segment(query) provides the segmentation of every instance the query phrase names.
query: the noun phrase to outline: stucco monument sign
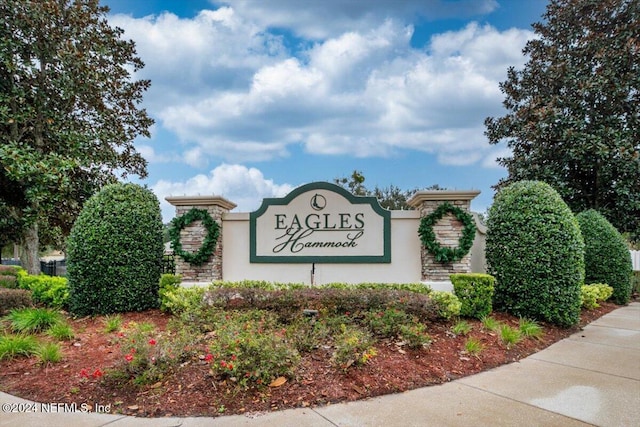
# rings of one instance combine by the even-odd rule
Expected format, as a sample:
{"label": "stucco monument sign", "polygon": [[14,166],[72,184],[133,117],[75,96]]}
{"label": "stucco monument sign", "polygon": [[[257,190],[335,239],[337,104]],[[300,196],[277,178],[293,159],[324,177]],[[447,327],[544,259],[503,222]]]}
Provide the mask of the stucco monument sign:
{"label": "stucco monument sign", "polygon": [[382,208],[374,197],[355,196],[341,187],[327,182],[314,182],[297,188],[283,198],[265,198],[260,208],[250,214],[250,263],[391,263],[391,212]]}

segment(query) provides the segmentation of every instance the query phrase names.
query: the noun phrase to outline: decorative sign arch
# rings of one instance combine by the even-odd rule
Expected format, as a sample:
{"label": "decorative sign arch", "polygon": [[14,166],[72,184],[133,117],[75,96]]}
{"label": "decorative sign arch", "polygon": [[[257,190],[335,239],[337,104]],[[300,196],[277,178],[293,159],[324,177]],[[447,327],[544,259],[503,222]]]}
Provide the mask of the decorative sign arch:
{"label": "decorative sign arch", "polygon": [[340,186],[326,182],[315,182],[296,188],[283,198],[266,198],[258,210],[250,213],[250,263],[391,263],[391,212],[382,208],[375,197],[367,197],[355,196]]}

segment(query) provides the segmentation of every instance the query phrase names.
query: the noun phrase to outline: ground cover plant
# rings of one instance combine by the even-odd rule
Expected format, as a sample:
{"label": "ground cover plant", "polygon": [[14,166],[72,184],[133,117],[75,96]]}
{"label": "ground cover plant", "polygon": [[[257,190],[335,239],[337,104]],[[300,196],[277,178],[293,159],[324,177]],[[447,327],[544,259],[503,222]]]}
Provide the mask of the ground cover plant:
{"label": "ground cover plant", "polygon": [[[64,316],[60,324],[70,325],[72,339],[55,338],[51,331],[14,334],[9,317],[0,322],[0,390],[38,401],[112,404],[112,411],[140,416],[191,415],[217,416],[221,414],[248,413],[352,400],[441,383],[520,359],[576,331],[541,322],[536,323],[497,311],[481,320],[446,312],[448,307],[458,307],[455,296],[443,297],[436,293],[437,304],[428,298],[433,292],[421,285],[418,292],[407,293],[410,286],[397,286],[387,294],[376,285],[368,284],[350,290],[337,283],[319,291],[326,292],[324,299],[298,285],[258,284],[256,289],[247,283],[237,286],[227,283],[207,289],[167,287],[167,296],[180,292],[188,303],[170,309],[123,313],[117,315],[75,318]],[[613,308],[613,304],[602,302],[600,307],[583,311],[583,323]],[[263,308],[246,306],[246,298],[262,300]],[[388,305],[388,295],[404,299],[395,306]],[[299,296],[308,307],[290,302]],[[283,308],[293,305],[295,310]]]}

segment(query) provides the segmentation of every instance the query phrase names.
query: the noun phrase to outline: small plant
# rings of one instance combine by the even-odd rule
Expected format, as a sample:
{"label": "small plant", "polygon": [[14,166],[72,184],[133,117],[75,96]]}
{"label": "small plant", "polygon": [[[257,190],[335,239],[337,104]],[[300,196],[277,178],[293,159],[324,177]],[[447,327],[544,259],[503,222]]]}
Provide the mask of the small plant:
{"label": "small plant", "polygon": [[494,318],[489,316],[486,316],[481,319],[481,321],[484,329],[489,330],[487,331],[497,332],[501,326],[499,321]]}
{"label": "small plant", "polygon": [[373,347],[374,341],[370,335],[365,331],[357,327],[343,325],[341,333],[335,339],[335,349],[332,360],[335,365],[345,370],[354,365],[362,365],[376,355],[376,349]]}
{"label": "small plant", "polygon": [[500,326],[499,330],[501,341],[505,344],[508,349],[514,345],[521,341],[522,337],[520,330],[504,324]]}
{"label": "small plant", "polygon": [[110,333],[118,331],[122,326],[122,319],[120,315],[116,314],[117,315],[109,315],[105,317],[104,322],[104,332],[106,333]]}
{"label": "small plant", "polygon": [[38,350],[38,343],[36,338],[30,335],[5,335],[0,337],[0,360],[8,359],[20,356],[31,356]]}
{"label": "small plant", "polygon": [[427,329],[425,325],[421,323],[417,323],[409,325],[400,325],[399,330],[399,334],[406,343],[409,348],[421,348],[427,346],[431,343],[431,338],[425,329]]}
{"label": "small plant", "polygon": [[460,315],[466,317],[481,318],[491,313],[492,309],[492,297],[494,293],[495,278],[489,274],[468,273],[466,274],[451,274],[450,278],[454,288],[455,295],[460,299],[461,305]]}
{"label": "small plant", "polygon": [[60,313],[52,310],[41,308],[28,308],[24,309],[12,310],[8,317],[13,331],[23,333],[35,333],[45,331],[62,320]]}
{"label": "small plant", "polygon": [[59,344],[55,343],[45,343],[38,348],[35,352],[40,362],[44,364],[55,363],[59,362],[62,358],[62,353]]}
{"label": "small plant", "polygon": [[599,307],[598,301],[599,302],[605,301],[611,297],[613,293],[613,287],[604,284],[599,283],[597,284],[583,285],[581,288],[581,306],[586,309],[589,310]]}
{"label": "small plant", "polygon": [[465,351],[469,354],[473,356],[478,357],[481,352],[483,351],[484,347],[484,346],[478,339],[474,338],[469,338],[465,343]]}
{"label": "small plant", "polygon": [[452,328],[452,332],[456,335],[467,335],[473,329],[471,325],[466,321],[462,320],[459,320]]}
{"label": "small plant", "polygon": [[245,387],[252,385],[262,386],[268,384],[279,376],[292,377],[295,368],[300,360],[300,354],[286,338],[288,329],[277,326],[277,317],[272,313],[260,310],[253,310],[248,312],[227,312],[216,327],[216,339],[210,343],[209,348],[211,369],[212,373],[224,378],[234,378],[240,386]]}
{"label": "small plant", "polygon": [[48,329],[47,334],[57,340],[62,341],[71,340],[74,336],[73,330],[70,325],[64,322],[60,322],[53,325]]}
{"label": "small plant", "polygon": [[441,291],[432,291],[429,296],[436,304],[439,316],[445,319],[449,319],[456,316],[460,315],[460,312],[462,305],[459,299],[453,294],[449,292]]}
{"label": "small plant", "polygon": [[370,330],[376,335],[383,337],[393,337],[398,335],[400,326],[403,324],[408,322],[409,318],[405,312],[392,308],[388,308],[384,310],[371,310],[365,313],[365,323]]}
{"label": "small plant", "polygon": [[519,331],[523,337],[539,339],[543,336],[543,330],[541,326],[535,321],[523,318],[520,318],[519,323]]}

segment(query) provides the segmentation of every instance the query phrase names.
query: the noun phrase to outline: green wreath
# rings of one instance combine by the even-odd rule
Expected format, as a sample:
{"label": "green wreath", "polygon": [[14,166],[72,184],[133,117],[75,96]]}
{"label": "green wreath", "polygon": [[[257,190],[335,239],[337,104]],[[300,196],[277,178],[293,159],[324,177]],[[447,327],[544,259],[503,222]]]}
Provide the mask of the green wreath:
{"label": "green wreath", "polygon": [[[219,225],[212,219],[207,210],[193,208],[185,214],[172,220],[169,234],[174,252],[190,264],[199,266],[205,263],[214,252],[219,236]],[[197,220],[201,220],[207,232],[200,248],[196,253],[187,252],[183,250],[180,240],[180,232],[187,226]]]}
{"label": "green wreath", "polygon": [[[472,216],[467,213],[463,210],[449,203],[443,203],[432,213],[422,218],[420,224],[418,232],[420,236],[422,243],[430,253],[434,255],[436,262],[447,263],[455,262],[460,260],[470,251],[475,237],[476,227]],[[447,213],[452,213],[464,226],[460,240],[459,238],[458,246],[454,248],[442,247],[436,238],[433,227],[438,221],[444,217]]]}

